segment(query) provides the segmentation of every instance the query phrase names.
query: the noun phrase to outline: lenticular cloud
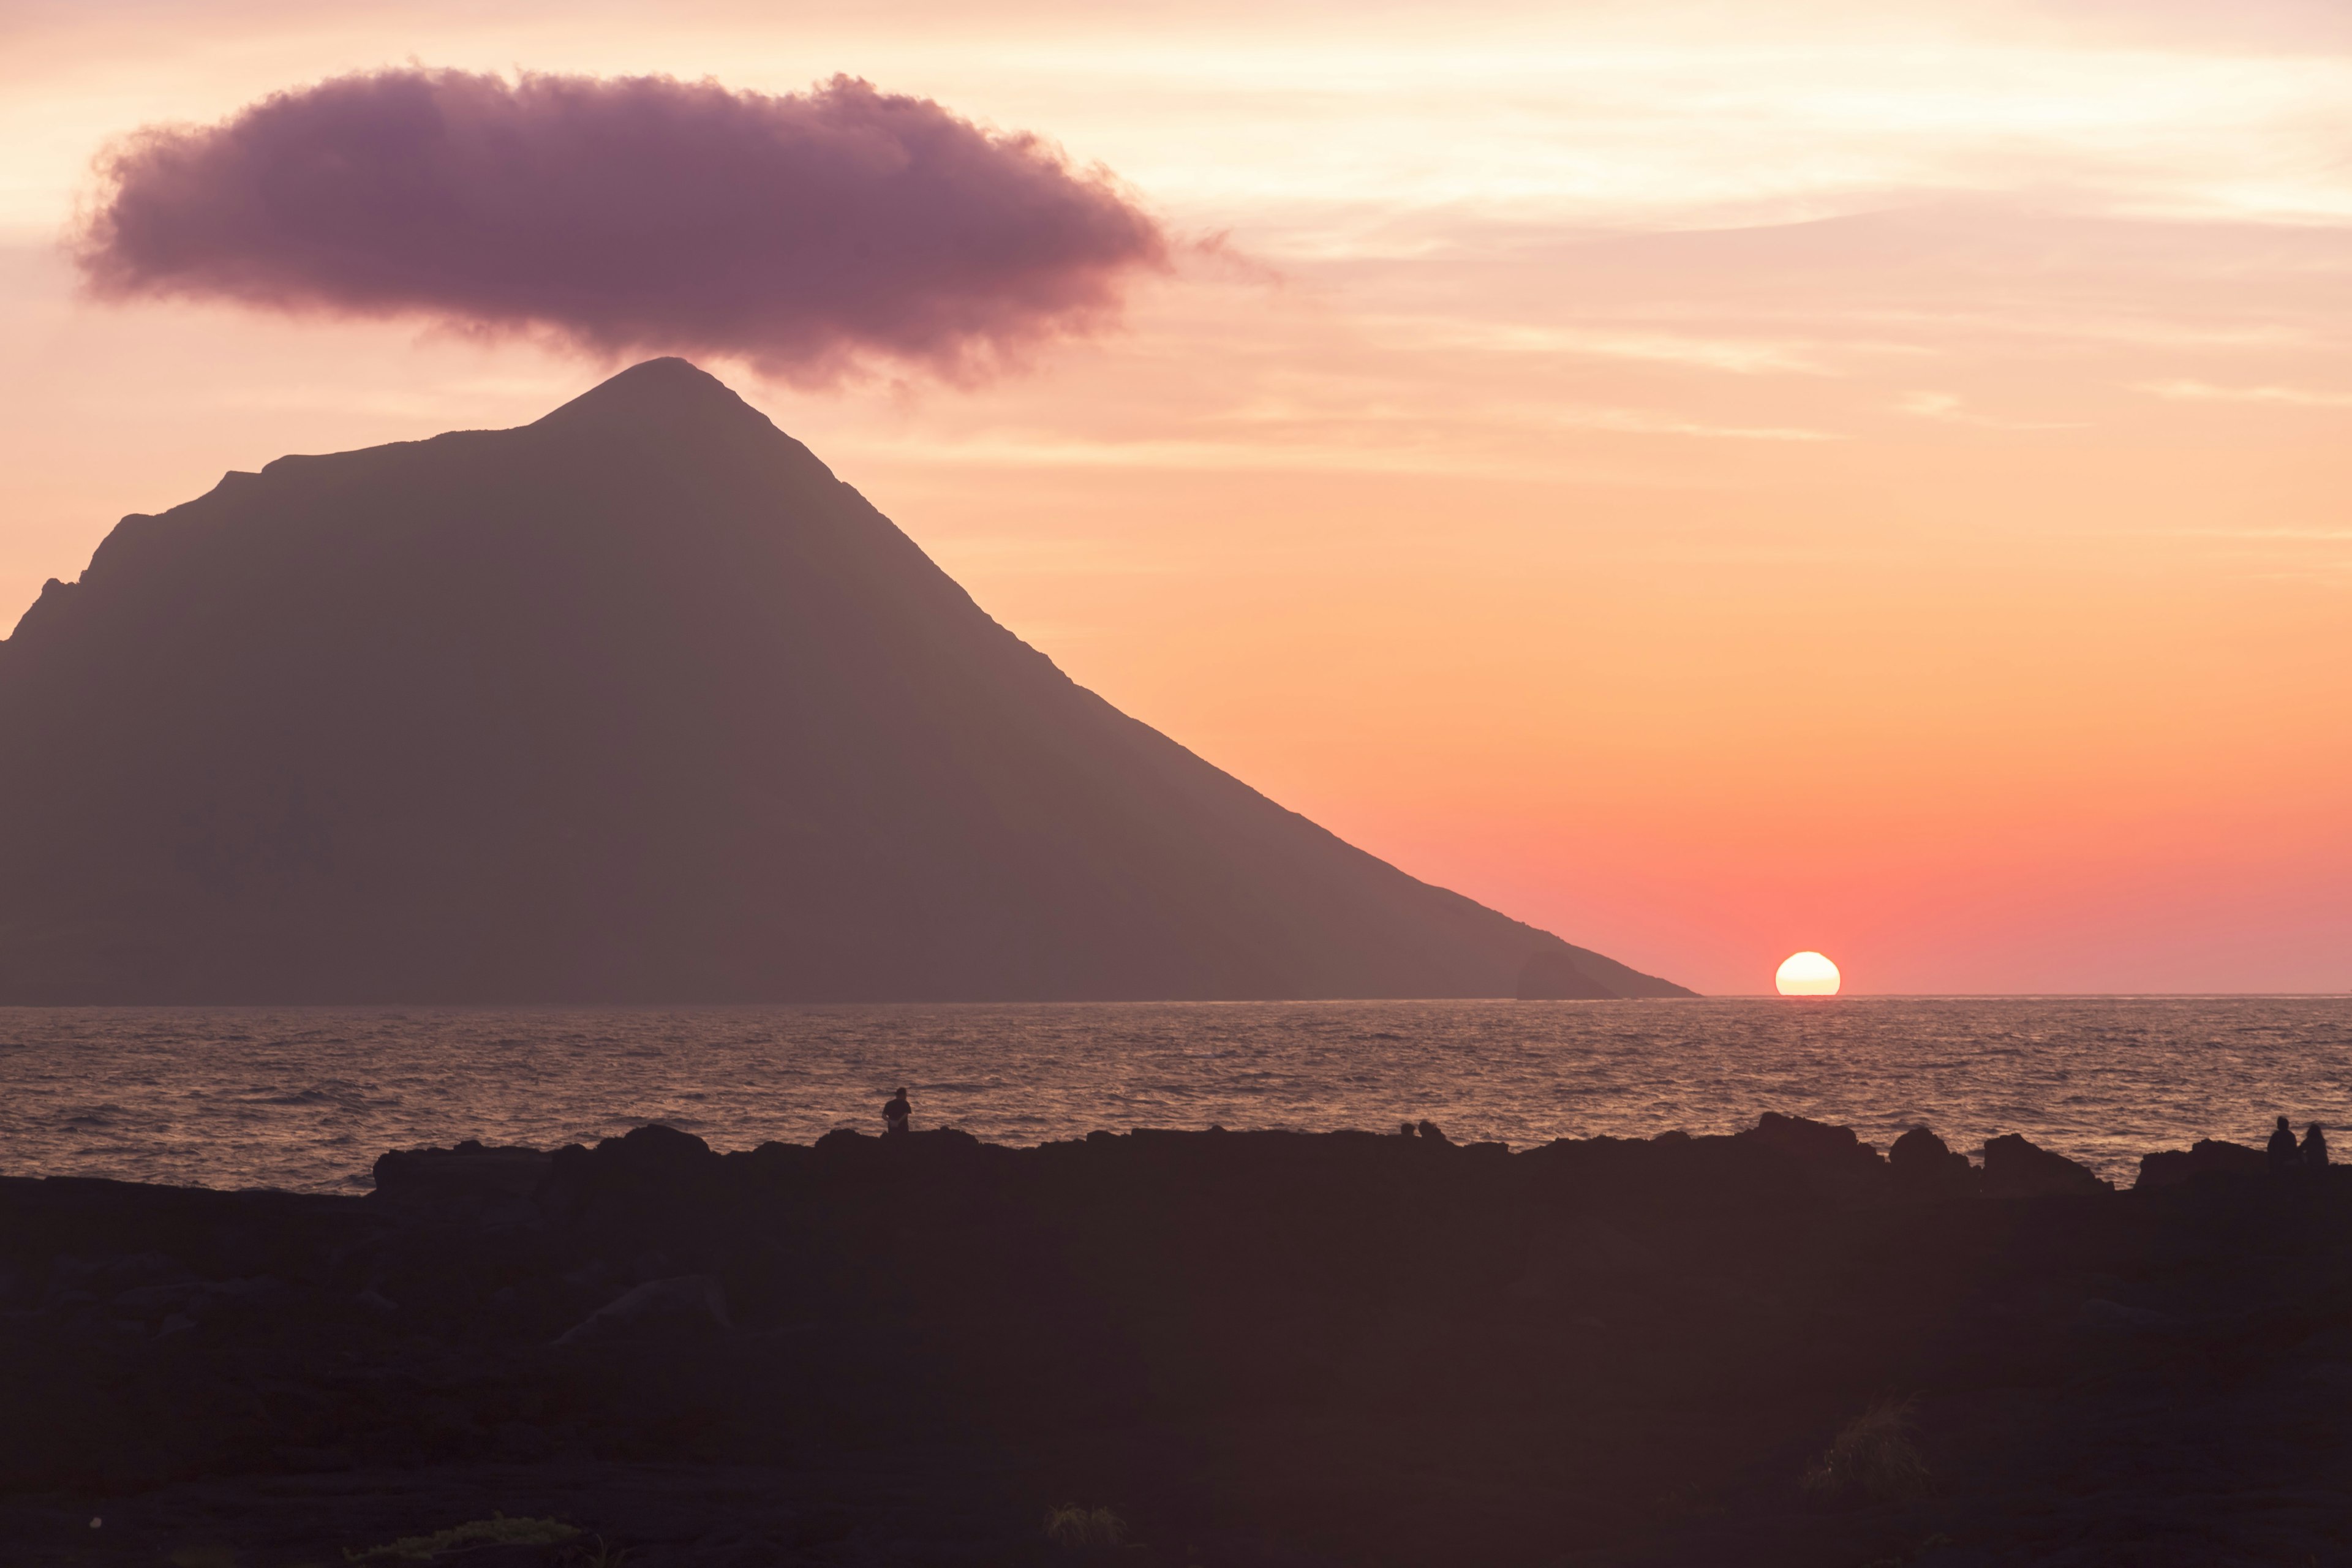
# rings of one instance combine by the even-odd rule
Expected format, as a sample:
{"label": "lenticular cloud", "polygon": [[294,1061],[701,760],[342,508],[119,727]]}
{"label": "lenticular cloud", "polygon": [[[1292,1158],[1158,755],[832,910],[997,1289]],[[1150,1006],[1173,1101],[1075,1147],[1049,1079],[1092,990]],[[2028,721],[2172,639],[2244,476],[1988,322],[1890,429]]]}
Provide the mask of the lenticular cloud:
{"label": "lenticular cloud", "polygon": [[83,276],[100,295],[226,299],[269,308],[370,316],[422,315],[472,328],[546,331],[601,354],[658,350],[738,354],[797,381],[824,382],[865,361],[892,361],[968,380],[1044,340],[1097,328],[1116,311],[1127,276],[1166,262],[1162,231],[1101,174],[1077,172],[1035,137],[990,133],[928,100],[887,94],[845,77],[803,95],[770,96],[655,77],[610,79],[406,69],[351,76],[268,98],[215,126],[144,129],[99,160],[104,188],[77,243]]}

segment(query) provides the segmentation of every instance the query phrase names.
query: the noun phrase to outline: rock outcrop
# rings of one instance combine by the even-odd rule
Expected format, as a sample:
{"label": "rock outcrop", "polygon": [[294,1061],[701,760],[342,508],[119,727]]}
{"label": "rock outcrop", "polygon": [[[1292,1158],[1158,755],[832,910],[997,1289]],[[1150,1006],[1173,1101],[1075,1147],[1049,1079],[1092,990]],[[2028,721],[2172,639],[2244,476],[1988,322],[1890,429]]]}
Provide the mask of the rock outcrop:
{"label": "rock outcrop", "polygon": [[2210,1139],[2199,1141],[2188,1151],[2159,1151],[2143,1156],[2135,1185],[2141,1187],[2158,1187],[2181,1184],[2200,1175],[2259,1176],[2269,1173],[2268,1158],[2263,1150],[2230,1142]]}
{"label": "rock outcrop", "polygon": [[709,1275],[698,1274],[643,1282],[626,1290],[557,1338],[555,1346],[593,1346],[627,1339],[675,1341],[677,1337],[727,1331],[731,1326],[720,1283]]}
{"label": "rock outcrop", "polygon": [[[1420,1134],[1138,1131],[1016,1150],[940,1131],[723,1153],[667,1127],[547,1154],[467,1146],[388,1156],[364,1199],[0,1178],[0,1534],[11,1566],[364,1561],[378,1543],[496,1534],[479,1521],[548,1521],[549,1549],[469,1548],[462,1561],[683,1567],[1061,1561],[1039,1520],[1066,1504],[1116,1513],[1134,1566],[1618,1563],[1674,1566],[2141,1562],[2158,1526],[2201,1563],[2333,1561],[2352,1413],[2340,1395],[2352,1295],[2352,1175],[2210,1176],[2124,1194],[2090,1188],[2029,1146],[1995,1139],[1980,1180],[1924,1131],[1906,1132],[1891,1164],[1844,1129],[1777,1116],[1740,1135],[1574,1140],[1515,1152]],[[1893,1421],[1916,1487],[1808,1491],[1805,1478]],[[1904,1202],[1915,1180],[1948,1201]]]}
{"label": "rock outcrop", "polygon": [[1988,1198],[2096,1195],[2113,1191],[2112,1184],[2081,1164],[2033,1144],[2020,1135],[2012,1134],[1989,1139],[1983,1150],[1979,1192]]}
{"label": "rock outcrop", "polygon": [[1950,1150],[1930,1129],[1922,1124],[1905,1131],[1890,1147],[1887,1157],[1893,1189],[1903,1200],[1917,1202],[1941,1201],[1979,1195],[1981,1173],[1962,1154]]}

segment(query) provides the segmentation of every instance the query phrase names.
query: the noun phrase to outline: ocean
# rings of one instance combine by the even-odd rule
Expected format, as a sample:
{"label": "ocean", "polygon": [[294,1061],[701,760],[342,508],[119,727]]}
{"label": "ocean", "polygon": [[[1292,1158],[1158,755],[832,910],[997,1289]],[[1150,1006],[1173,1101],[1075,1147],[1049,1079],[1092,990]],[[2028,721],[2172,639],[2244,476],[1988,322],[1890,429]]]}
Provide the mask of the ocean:
{"label": "ocean", "polygon": [[895,1086],[909,1089],[917,1127],[955,1125],[988,1141],[1024,1144],[1136,1127],[1385,1131],[1425,1117],[1456,1139],[1527,1146],[1562,1137],[1736,1131],[1769,1110],[1847,1124],[1879,1146],[1922,1121],[1959,1149],[2014,1131],[2128,1184],[2142,1153],[2211,1136],[2260,1144],[2275,1113],[2334,1127],[2352,1120],[2352,998],[1843,998],[1549,1003],[1504,1001],[861,1005],[725,1007],[0,1009],[0,1173],[330,1192],[364,1191],[381,1151],[473,1139],[551,1148],[663,1121],[725,1150],[813,1140],[839,1126],[879,1131],[881,1102]]}

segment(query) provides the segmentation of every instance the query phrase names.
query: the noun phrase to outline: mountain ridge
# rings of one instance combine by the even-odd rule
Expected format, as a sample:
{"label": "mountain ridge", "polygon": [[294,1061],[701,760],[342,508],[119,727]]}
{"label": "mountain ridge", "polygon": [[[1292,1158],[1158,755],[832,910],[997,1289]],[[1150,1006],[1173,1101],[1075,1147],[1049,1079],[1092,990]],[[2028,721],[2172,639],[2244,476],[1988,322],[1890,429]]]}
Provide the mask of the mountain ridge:
{"label": "mountain ridge", "polygon": [[1257,793],[1084,688],[994,620],[866,499],[726,385],[683,360],[650,360],[527,425],[273,462],[163,514],[123,519],[76,584],[51,582],[0,648],[0,725],[22,761],[0,777],[0,999],[226,1001],[889,1000],[1437,995],[1633,994],[1688,993],[1404,874]]}

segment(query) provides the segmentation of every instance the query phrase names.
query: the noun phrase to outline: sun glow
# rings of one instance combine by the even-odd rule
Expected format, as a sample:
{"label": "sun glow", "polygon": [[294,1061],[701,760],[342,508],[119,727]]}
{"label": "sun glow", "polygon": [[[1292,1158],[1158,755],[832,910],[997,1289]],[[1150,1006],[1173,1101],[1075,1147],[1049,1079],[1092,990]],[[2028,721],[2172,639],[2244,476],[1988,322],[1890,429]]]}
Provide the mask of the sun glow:
{"label": "sun glow", "polygon": [[1777,989],[1781,995],[1835,995],[1840,990],[1842,979],[1838,967],[1821,952],[1807,951],[1792,954],[1780,964],[1774,978]]}

